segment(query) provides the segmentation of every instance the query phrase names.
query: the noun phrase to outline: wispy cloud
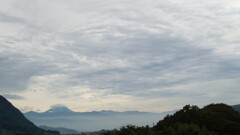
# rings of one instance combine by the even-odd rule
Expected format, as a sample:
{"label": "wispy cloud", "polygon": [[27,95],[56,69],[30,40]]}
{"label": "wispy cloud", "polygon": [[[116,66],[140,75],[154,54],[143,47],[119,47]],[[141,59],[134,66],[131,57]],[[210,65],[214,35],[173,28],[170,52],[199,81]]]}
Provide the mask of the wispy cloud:
{"label": "wispy cloud", "polygon": [[[73,108],[86,110],[107,109],[125,110],[131,108],[150,111],[161,111],[164,106],[169,110],[168,106],[175,108],[181,105],[193,102],[194,103],[224,102],[232,104],[240,101],[235,97],[240,73],[240,49],[239,45],[240,23],[239,19],[240,5],[238,1],[222,1],[200,2],[195,0],[187,1],[180,0],[176,1],[158,1],[108,0],[100,2],[95,0],[85,1],[70,0],[66,1],[62,0],[54,1],[39,0],[31,1],[25,0],[20,2],[16,1],[0,1],[0,88],[1,92],[22,95],[25,101],[15,102],[21,106],[31,100],[31,106],[44,109],[55,104],[65,104]],[[36,105],[39,101],[52,99],[40,106]],[[86,105],[73,103],[79,100]]]}
{"label": "wispy cloud", "polygon": [[24,98],[22,96],[9,94],[3,94],[4,97],[11,100],[23,100]]}

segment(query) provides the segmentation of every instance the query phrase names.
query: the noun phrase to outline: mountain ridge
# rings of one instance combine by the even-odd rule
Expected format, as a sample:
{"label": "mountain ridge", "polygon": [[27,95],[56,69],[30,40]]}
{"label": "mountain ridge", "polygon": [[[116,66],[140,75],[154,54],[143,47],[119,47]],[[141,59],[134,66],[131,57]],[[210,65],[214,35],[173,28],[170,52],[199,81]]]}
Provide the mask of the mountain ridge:
{"label": "mountain ridge", "polygon": [[3,130],[14,132],[34,133],[42,133],[45,131],[39,128],[25,117],[20,111],[16,108],[6,99],[2,96],[0,94],[0,128]]}
{"label": "mountain ridge", "polygon": [[82,112],[74,111],[65,106],[63,107],[53,107],[48,109],[48,110],[41,112],[31,111],[25,112],[25,114],[30,113],[36,113],[40,114],[47,113],[57,113],[62,112],[77,113],[83,113],[81,114],[86,113],[153,113],[157,114],[159,113],[151,112],[139,111],[135,110],[131,111],[122,111],[106,110],[92,111],[88,111]]}
{"label": "mountain ridge", "polygon": [[67,117],[71,115],[72,116],[84,116],[88,115],[95,116],[103,116],[120,115],[142,115],[146,114],[152,115],[156,114],[156,115],[160,113],[147,112],[133,111],[122,111],[124,112],[109,110],[92,111],[84,112],[77,112],[72,110],[65,106],[63,107],[53,107],[43,112],[40,112],[30,111],[23,114],[27,117],[39,115],[37,116],[53,116],[51,117],[63,116]]}
{"label": "mountain ridge", "polygon": [[[143,125],[147,124],[151,125],[156,122],[160,118],[165,116],[166,112],[164,113],[153,113],[149,112],[131,111],[126,111],[122,112],[110,110],[93,111],[89,112],[77,112],[73,111],[65,106],[64,108],[60,107],[61,108],[51,108],[46,111],[42,112],[34,112],[32,111],[24,113],[25,116],[36,123],[38,126],[43,125],[45,125],[49,127],[63,127],[80,131],[97,131],[103,129],[111,129],[113,128],[122,126],[126,124],[130,124]],[[167,114],[172,113],[174,112],[168,112]]]}
{"label": "mountain ridge", "polygon": [[47,113],[60,112],[75,112],[73,111],[67,107],[63,106],[60,107],[53,107],[46,111],[44,112]]}
{"label": "mountain ridge", "polygon": [[[154,112],[135,111],[120,111],[108,110],[92,111],[80,112],[74,111],[70,109],[66,106],[63,106],[59,107],[54,107],[50,108],[47,110],[43,112],[30,111],[23,113],[26,115],[37,114],[41,115],[42,114],[55,114],[53,115],[59,114],[61,115],[66,113],[77,114],[83,114],[81,115],[88,114],[114,114],[112,113],[119,114],[157,114],[164,113],[168,114],[169,113],[173,113],[177,111],[178,109],[170,111],[162,112],[158,113]],[[232,105],[231,107],[237,111],[240,111],[240,104],[236,104],[238,105]]]}

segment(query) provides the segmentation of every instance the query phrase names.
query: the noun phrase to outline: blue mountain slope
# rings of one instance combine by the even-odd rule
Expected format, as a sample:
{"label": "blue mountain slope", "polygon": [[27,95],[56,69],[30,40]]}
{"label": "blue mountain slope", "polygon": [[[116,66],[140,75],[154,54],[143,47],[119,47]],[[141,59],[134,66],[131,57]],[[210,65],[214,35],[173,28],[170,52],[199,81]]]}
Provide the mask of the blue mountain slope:
{"label": "blue mountain slope", "polygon": [[240,111],[240,104],[236,105],[234,105],[231,107],[237,111]]}

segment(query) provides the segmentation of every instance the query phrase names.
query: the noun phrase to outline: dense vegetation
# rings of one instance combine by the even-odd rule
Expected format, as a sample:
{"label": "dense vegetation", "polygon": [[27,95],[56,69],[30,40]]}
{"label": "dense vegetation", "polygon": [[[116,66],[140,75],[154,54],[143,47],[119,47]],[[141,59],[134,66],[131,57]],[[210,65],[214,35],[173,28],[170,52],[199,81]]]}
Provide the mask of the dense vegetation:
{"label": "dense vegetation", "polygon": [[157,123],[153,128],[149,128],[148,126],[144,127],[138,127],[130,125],[125,127],[120,128],[119,130],[115,130],[105,133],[105,135],[240,135],[240,113],[236,111],[231,107],[227,105],[223,104],[211,104],[200,109],[196,106],[187,105],[173,115],[172,116],[168,115],[162,120]]}

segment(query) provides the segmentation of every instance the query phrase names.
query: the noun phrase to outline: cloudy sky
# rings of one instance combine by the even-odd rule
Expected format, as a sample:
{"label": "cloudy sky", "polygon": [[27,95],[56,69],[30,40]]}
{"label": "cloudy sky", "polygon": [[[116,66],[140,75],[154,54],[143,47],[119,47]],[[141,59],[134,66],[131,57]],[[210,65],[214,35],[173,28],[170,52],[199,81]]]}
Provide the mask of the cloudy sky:
{"label": "cloudy sky", "polygon": [[186,104],[195,104],[201,106],[206,104],[223,102],[231,105],[240,103],[240,37],[240,0],[213,0],[209,1],[189,0],[83,0],[0,0],[0,94],[3,95],[24,112],[29,110],[44,111],[50,107],[57,104],[65,105],[76,111],[109,110],[123,111],[130,110],[157,112],[172,110],[181,107]]}

